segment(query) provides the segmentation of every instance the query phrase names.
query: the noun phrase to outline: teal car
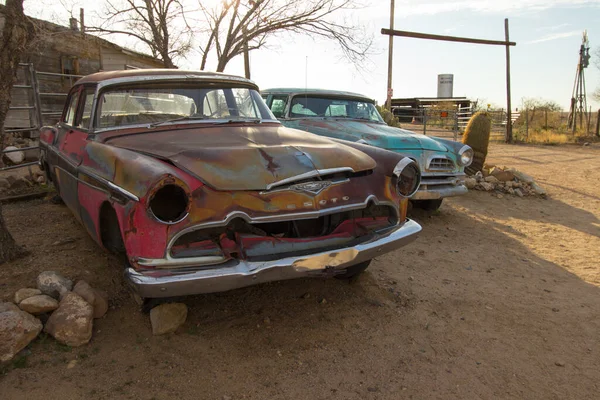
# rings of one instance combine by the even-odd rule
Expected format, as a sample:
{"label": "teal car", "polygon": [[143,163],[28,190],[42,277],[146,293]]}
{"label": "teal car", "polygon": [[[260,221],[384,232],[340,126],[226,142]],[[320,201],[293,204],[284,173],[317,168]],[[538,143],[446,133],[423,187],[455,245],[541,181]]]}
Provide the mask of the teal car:
{"label": "teal car", "polygon": [[323,136],[371,145],[402,154],[411,158],[419,164],[422,172],[421,186],[411,200],[415,206],[429,210],[435,210],[440,207],[444,198],[466,194],[468,190],[464,184],[465,167],[471,164],[474,151],[468,146],[458,142],[427,136],[402,129],[388,126],[376,109],[374,100],[359,94],[332,90],[284,88],[263,90],[261,94],[274,115],[281,121],[284,126],[301,130]]}

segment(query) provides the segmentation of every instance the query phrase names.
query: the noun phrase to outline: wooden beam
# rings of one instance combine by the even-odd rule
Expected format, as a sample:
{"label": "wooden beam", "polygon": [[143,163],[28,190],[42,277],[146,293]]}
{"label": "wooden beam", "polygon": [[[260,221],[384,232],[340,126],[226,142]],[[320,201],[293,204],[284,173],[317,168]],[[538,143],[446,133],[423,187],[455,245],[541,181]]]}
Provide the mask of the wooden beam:
{"label": "wooden beam", "polygon": [[385,35],[407,37],[421,39],[428,39],[446,41],[467,43],[480,44],[493,45],[512,46],[516,46],[516,42],[491,40],[459,37],[442,35],[429,34],[416,32],[395,30],[383,28],[380,32]]}

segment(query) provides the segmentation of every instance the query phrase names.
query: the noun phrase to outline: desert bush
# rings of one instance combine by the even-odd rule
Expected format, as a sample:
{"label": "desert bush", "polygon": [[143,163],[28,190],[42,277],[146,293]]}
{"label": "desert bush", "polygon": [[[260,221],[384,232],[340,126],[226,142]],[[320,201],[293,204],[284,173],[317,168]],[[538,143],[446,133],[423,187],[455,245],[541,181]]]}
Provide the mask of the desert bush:
{"label": "desert bush", "polygon": [[386,124],[390,126],[399,128],[401,127],[399,122],[397,118],[392,114],[392,112],[380,106],[376,106],[377,109],[386,123]]}

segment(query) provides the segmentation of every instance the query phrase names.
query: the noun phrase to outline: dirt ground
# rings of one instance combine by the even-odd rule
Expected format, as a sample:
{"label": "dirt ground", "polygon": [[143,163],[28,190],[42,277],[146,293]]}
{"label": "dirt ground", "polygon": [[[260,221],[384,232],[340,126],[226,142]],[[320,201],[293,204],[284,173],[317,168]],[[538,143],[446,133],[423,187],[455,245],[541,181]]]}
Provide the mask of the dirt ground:
{"label": "dirt ground", "polygon": [[86,346],[74,349],[59,345],[53,338],[41,336],[29,348],[27,358],[6,367],[0,377],[0,399],[334,399],[482,399],[503,398],[526,399],[598,399],[600,386],[600,147],[546,147],[492,145],[489,162],[515,167],[535,177],[550,194],[549,199],[498,197],[479,191],[445,202],[440,212],[429,214],[414,211],[412,216],[424,226],[421,237],[408,247],[378,258],[354,284],[331,280],[300,280],[274,283],[217,294],[187,297],[190,312],[186,324],[174,335],[153,337],[148,316],[140,313],[124,287],[120,264],[97,247],[64,207],[42,200],[4,205],[4,215],[15,238],[32,252],[29,257],[0,267],[0,295],[8,301],[17,288],[34,285],[36,275],[43,270],[58,270],[73,279],[83,279],[111,294],[111,308],[105,317],[95,321],[93,340]]}

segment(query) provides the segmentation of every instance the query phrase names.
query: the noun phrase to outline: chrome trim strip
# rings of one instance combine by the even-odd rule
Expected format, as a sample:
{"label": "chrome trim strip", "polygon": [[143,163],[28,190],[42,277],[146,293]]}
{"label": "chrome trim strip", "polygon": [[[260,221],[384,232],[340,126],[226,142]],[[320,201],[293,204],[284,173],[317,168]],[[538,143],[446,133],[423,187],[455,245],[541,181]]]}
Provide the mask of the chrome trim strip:
{"label": "chrome trim strip", "polygon": [[197,230],[209,228],[226,226],[229,222],[235,218],[241,218],[248,223],[263,223],[285,221],[289,220],[310,219],[315,219],[325,215],[346,211],[362,209],[368,206],[369,202],[373,202],[376,205],[384,205],[392,207],[396,213],[396,217],[398,217],[398,206],[392,202],[384,201],[380,202],[375,195],[369,195],[363,203],[359,203],[329,208],[326,209],[300,213],[282,214],[264,216],[252,218],[246,213],[239,211],[235,211],[227,214],[223,220],[203,223],[186,228],[178,232],[170,241],[165,252],[169,253],[176,240],[186,234]]}
{"label": "chrome trim strip", "polygon": [[163,276],[153,276],[156,270],[143,270],[137,271],[132,268],[127,268],[125,274],[133,287],[141,297],[153,298],[179,296],[224,291],[266,282],[314,276],[328,276],[341,273],[348,267],[372,259],[377,256],[393,251],[415,240],[421,230],[421,225],[411,220],[407,220],[392,229],[382,230],[371,239],[357,245],[303,256],[289,257],[272,261],[258,262],[244,261],[188,272],[172,271],[173,275]]}
{"label": "chrome trim strip", "polygon": [[[139,198],[135,195],[130,192],[111,182],[106,180],[104,180],[107,185],[114,190],[117,191],[130,199],[134,201],[139,202]],[[100,178],[101,181],[104,178]]]}
{"label": "chrome trim strip", "polygon": [[216,265],[223,263],[227,261],[224,256],[207,256],[199,257],[177,258],[173,258],[168,252],[166,258],[160,259],[138,258],[137,263],[142,266],[148,266],[160,269],[170,267],[178,268],[183,267],[197,266]]}
{"label": "chrome trim strip", "polygon": [[343,172],[350,172],[354,173],[353,168],[349,167],[341,167],[339,168],[321,169],[317,169],[301,174],[291,177],[283,179],[279,181],[267,184],[266,189],[267,191],[275,187],[301,180],[306,179],[312,178],[318,176],[336,173]]}

